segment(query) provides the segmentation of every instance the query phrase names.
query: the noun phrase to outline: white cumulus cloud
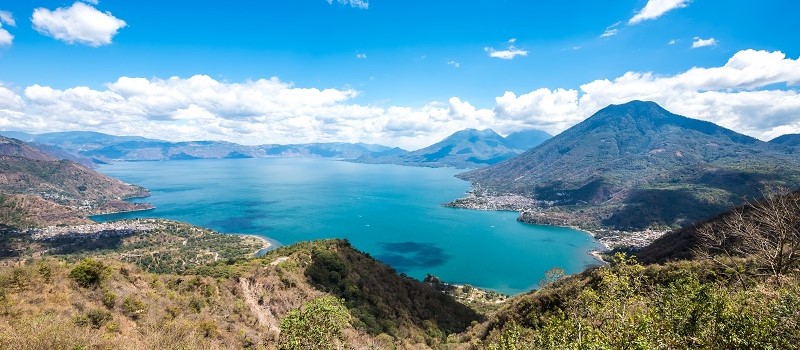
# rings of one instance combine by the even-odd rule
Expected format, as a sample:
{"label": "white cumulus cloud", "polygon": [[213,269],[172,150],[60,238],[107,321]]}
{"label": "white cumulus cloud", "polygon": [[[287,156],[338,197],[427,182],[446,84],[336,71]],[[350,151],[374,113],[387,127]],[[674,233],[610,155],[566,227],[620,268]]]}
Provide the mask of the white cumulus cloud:
{"label": "white cumulus cloud", "polygon": [[22,98],[10,89],[6,87],[0,82],[0,110],[18,110],[24,108],[24,102]]}
{"label": "white cumulus cloud", "polygon": [[451,60],[446,62],[447,64],[453,66],[455,68],[459,68],[460,66],[460,62],[454,61],[455,60]]}
{"label": "white cumulus cloud", "polygon": [[718,43],[716,39],[715,38],[703,39],[699,37],[695,37],[693,42],[692,44],[692,48],[698,48],[712,46],[716,46]]}
{"label": "white cumulus cloud", "polygon": [[631,25],[636,24],[648,20],[653,20],[672,10],[685,7],[686,7],[691,0],[648,0],[644,8],[636,13],[627,23]]}
{"label": "white cumulus cloud", "polygon": [[740,132],[766,140],[790,132],[800,132],[800,58],[790,58],[778,51],[743,50],[736,53],[722,66],[698,67],[673,75],[661,75],[651,72],[628,72],[615,78],[590,81],[575,88],[538,88],[524,93],[506,92],[487,108],[476,106],[458,97],[421,106],[388,106],[354,103],[359,91],[349,89],[298,87],[276,78],[231,82],[219,81],[203,74],[190,77],[152,78],[122,77],[100,89],[79,86],[71,88],[59,89],[44,85],[31,85],[18,92],[0,83],[0,129],[36,132],[64,130],[91,130],[115,134],[138,135],[169,140],[213,139],[249,144],[317,142],[369,142],[414,149],[429,145],[457,130],[468,128],[492,128],[503,134],[526,129],[538,129],[556,134],[581,121],[605,106],[636,100],[651,100],[678,114],[713,122]]}
{"label": "white cumulus cloud", "polygon": [[119,30],[127,25],[125,21],[117,18],[108,12],[102,12],[91,6],[81,2],[75,2],[72,6],[65,8],[58,8],[52,11],[45,8],[35,8],[31,19],[34,29],[43,34],[71,44],[79,43],[95,47],[111,44],[113,38]]}

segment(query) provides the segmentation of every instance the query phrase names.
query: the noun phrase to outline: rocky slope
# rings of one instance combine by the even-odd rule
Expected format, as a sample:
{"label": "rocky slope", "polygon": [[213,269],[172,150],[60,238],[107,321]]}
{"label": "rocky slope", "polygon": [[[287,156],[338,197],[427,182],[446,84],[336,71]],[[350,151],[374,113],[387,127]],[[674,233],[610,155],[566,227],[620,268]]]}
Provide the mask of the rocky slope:
{"label": "rocky slope", "polygon": [[34,195],[16,194],[0,194],[0,225],[18,228],[41,227],[60,225],[65,225],[86,224],[91,222],[82,211],[68,206],[55,203]]}

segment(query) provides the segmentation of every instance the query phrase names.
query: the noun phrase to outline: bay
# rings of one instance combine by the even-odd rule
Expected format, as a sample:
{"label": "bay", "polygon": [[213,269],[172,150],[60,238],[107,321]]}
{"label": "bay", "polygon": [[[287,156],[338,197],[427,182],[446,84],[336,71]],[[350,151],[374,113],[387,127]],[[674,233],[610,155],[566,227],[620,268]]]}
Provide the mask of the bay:
{"label": "bay", "polygon": [[596,241],[586,233],[568,228],[525,224],[516,221],[517,213],[478,211],[443,207],[442,203],[461,197],[469,188],[469,184],[454,177],[461,170],[438,168],[424,168],[389,165],[360,164],[333,160],[302,158],[269,158],[136,162],[122,162],[100,167],[100,171],[124,181],[149,188],[153,196],[142,200],[156,205],[155,210],[100,216],[93,218],[99,222],[126,218],[156,217],[183,221],[222,232],[262,235],[285,245],[303,241],[327,238],[346,238],[357,248],[390,265],[400,272],[419,279],[430,273],[450,283],[468,284],[509,294],[516,294],[535,288],[547,269],[559,267],[570,273],[575,273],[596,262],[587,252],[598,247]]}

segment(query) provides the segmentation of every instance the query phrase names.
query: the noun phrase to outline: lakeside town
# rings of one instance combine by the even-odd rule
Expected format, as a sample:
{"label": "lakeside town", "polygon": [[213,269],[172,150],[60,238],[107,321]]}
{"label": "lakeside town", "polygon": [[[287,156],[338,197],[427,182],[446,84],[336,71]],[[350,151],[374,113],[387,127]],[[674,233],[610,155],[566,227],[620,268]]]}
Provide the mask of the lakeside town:
{"label": "lakeside town", "polygon": [[601,227],[596,224],[586,225],[587,219],[569,212],[561,210],[553,210],[551,202],[539,201],[516,194],[502,194],[489,192],[476,185],[474,189],[466,193],[465,197],[443,204],[448,207],[461,208],[475,210],[498,211],[513,211],[519,213],[518,221],[533,224],[563,226],[586,232],[593,237],[605,247],[605,252],[616,250],[637,250],[648,245],[668,232],[666,229],[620,230]]}
{"label": "lakeside town", "polygon": [[31,238],[35,240],[47,240],[67,238],[78,238],[92,236],[124,236],[152,231],[161,227],[156,219],[137,219],[129,220],[69,226],[53,226],[42,228],[37,228],[26,231],[31,234]]}

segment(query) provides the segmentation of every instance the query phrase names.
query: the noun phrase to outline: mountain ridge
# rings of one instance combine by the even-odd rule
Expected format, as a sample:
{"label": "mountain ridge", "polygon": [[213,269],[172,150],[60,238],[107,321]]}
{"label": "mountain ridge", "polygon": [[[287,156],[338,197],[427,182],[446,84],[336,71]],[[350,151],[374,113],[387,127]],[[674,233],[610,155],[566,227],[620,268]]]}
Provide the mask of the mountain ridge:
{"label": "mountain ridge", "polygon": [[135,136],[120,136],[88,131],[74,131],[33,134],[11,131],[0,131],[0,135],[16,138],[44,148],[54,147],[72,155],[70,160],[74,160],[86,165],[93,163],[105,163],[117,161],[150,161],[194,159],[249,158],[282,157],[314,157],[352,159],[368,154],[392,154],[405,151],[400,149],[376,144],[335,142],[325,143],[292,144],[282,145],[276,144],[244,145],[223,141],[211,141],[207,140],[174,142]]}
{"label": "mountain ridge", "polygon": [[340,159],[366,163],[388,163],[415,166],[452,167],[469,168],[493,164],[522,152],[550,137],[547,133],[536,130],[527,130],[511,133],[505,138],[492,131],[466,129],[459,131],[432,145],[410,152],[398,147],[390,147],[378,144],[335,142],[292,144],[276,144],[244,145],[223,141],[185,141],[173,142],[134,136],[119,136],[87,131],[76,131],[33,134],[11,131],[0,131],[0,135],[4,135],[22,140],[64,158],[89,166],[117,161],[149,161],[203,159],[289,157],[314,157]]}
{"label": "mountain ridge", "polygon": [[510,158],[524,151],[532,145],[537,145],[549,136],[544,132],[533,130],[519,132],[510,134],[512,141],[490,129],[478,130],[472,128],[460,130],[429,146],[410,152],[390,156],[364,157],[354,160],[363,163],[394,164],[417,166],[471,168],[494,164]]}
{"label": "mountain ridge", "polygon": [[[800,161],[770,144],[711,123],[673,114],[652,102],[632,101],[625,104],[607,106],[580,123],[521,155],[492,166],[459,174],[460,178],[471,181],[475,187],[489,193],[509,193],[523,196],[539,201],[536,209],[520,218],[533,223],[554,223],[548,219],[559,215],[557,223],[597,229],[602,227],[626,230],[639,230],[651,227],[675,227],[711,216],[737,203],[741,196],[750,197],[758,195],[758,188],[765,183],[792,183],[800,178]],[[695,206],[694,213],[676,206]]]}

